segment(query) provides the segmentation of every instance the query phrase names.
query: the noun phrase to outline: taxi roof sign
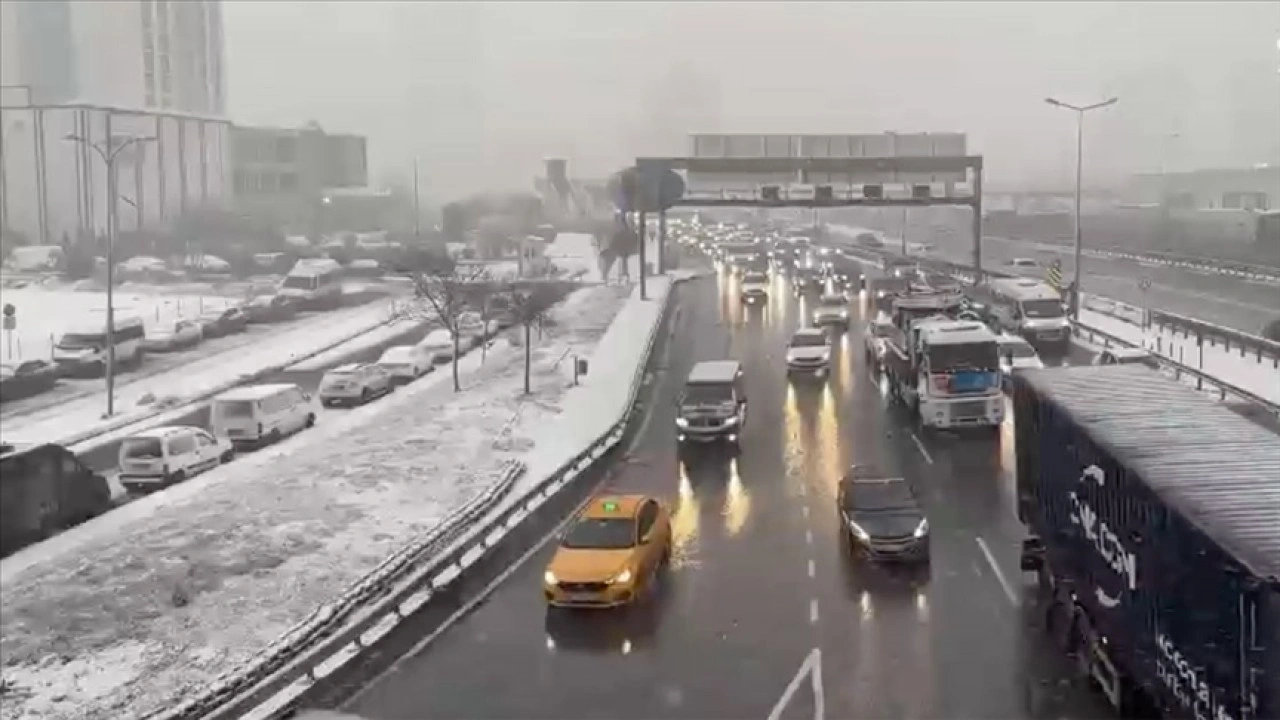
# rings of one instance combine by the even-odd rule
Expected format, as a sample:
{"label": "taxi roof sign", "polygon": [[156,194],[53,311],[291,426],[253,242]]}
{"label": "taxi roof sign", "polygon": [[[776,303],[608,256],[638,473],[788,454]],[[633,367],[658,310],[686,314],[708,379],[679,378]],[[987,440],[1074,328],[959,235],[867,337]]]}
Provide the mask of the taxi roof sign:
{"label": "taxi roof sign", "polygon": [[607,512],[617,512],[619,508],[618,503],[614,501],[610,500],[606,500],[602,502],[602,508]]}

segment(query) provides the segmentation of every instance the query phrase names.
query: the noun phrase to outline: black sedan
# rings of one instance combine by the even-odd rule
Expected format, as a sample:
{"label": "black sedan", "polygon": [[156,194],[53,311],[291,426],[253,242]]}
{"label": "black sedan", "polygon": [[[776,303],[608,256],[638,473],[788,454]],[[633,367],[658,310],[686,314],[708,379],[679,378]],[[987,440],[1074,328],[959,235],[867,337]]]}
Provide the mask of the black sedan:
{"label": "black sedan", "polygon": [[874,559],[929,562],[929,522],[909,483],[903,478],[886,474],[871,466],[855,464],[840,482],[837,494],[837,508],[847,545],[851,551]]}
{"label": "black sedan", "polygon": [[0,400],[5,402],[29,397],[46,391],[54,387],[60,376],[58,365],[45,360],[33,359],[12,364],[6,363],[0,366]]}

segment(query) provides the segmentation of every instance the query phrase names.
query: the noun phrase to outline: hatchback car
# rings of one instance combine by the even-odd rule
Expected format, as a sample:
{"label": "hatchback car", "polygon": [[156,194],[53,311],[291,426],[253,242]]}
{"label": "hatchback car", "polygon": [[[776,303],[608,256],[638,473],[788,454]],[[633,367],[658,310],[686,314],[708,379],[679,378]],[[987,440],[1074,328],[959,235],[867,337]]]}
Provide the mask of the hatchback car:
{"label": "hatchback car", "polygon": [[929,557],[929,522],[909,483],[903,478],[886,474],[871,465],[854,465],[841,480],[837,492],[837,509],[839,519],[848,548],[852,551],[859,551],[873,558],[927,562]]}
{"label": "hatchback car", "polygon": [[146,352],[168,352],[190,347],[200,343],[203,338],[203,331],[200,323],[194,320],[178,320],[170,324],[166,324],[147,331],[141,345]]}
{"label": "hatchback car", "polygon": [[611,608],[635,602],[655,586],[658,575],[670,560],[672,537],[670,515],[664,505],[654,498],[641,495],[609,495],[592,499],[561,537],[556,551],[546,569],[543,580],[544,597],[551,607]]}
{"label": "hatchback car", "polygon": [[143,431],[124,439],[119,448],[118,464],[121,484],[129,491],[152,491],[177,483],[234,458],[235,451],[229,439],[215,436],[200,428],[188,426],[166,426]]}
{"label": "hatchback car", "polygon": [[411,382],[434,368],[434,354],[421,345],[388,347],[384,352],[376,364],[390,374],[393,382],[402,383]]}
{"label": "hatchback car", "polygon": [[356,363],[336,367],[326,372],[321,381],[319,389],[319,396],[323,406],[350,405],[361,404],[389,393],[393,390],[392,375],[374,363]]}
{"label": "hatchback car", "polygon": [[227,308],[206,310],[199,316],[198,321],[202,327],[204,338],[216,338],[244,331],[250,320],[242,308],[234,307]]}

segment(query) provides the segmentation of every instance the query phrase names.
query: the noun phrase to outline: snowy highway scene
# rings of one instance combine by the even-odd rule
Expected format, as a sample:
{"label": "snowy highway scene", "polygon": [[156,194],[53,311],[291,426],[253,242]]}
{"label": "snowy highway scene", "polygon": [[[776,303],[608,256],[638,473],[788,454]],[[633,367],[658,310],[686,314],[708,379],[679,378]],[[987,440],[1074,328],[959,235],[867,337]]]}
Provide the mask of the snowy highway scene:
{"label": "snowy highway scene", "polygon": [[305,720],[554,719],[699,720],[1280,718],[1280,74],[1280,8],[1264,3],[417,3],[40,0],[0,6],[0,720]]}

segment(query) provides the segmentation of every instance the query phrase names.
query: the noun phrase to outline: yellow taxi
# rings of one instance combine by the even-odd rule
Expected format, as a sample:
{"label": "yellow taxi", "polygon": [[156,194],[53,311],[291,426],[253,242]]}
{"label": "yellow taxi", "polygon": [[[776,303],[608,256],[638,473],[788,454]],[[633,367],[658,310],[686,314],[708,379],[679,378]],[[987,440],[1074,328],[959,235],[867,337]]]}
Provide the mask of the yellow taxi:
{"label": "yellow taxi", "polygon": [[657,499],[642,495],[610,495],[593,498],[561,537],[557,549],[544,574],[544,595],[550,606],[561,607],[609,608],[632,603],[651,587],[660,568],[665,567],[670,557],[672,532],[669,512]]}

